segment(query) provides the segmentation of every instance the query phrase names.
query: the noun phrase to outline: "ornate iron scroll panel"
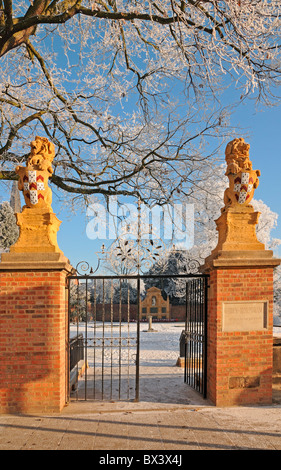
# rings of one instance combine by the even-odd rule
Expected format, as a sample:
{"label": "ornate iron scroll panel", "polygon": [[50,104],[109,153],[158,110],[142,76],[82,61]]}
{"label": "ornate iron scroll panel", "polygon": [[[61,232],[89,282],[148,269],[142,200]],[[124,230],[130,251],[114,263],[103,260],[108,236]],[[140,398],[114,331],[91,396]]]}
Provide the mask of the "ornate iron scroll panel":
{"label": "ornate iron scroll panel", "polygon": [[207,396],[207,309],[208,277],[198,277],[200,278],[188,280],[186,284],[186,313],[185,336],[185,372],[184,379],[187,384],[203,395],[205,399]]}

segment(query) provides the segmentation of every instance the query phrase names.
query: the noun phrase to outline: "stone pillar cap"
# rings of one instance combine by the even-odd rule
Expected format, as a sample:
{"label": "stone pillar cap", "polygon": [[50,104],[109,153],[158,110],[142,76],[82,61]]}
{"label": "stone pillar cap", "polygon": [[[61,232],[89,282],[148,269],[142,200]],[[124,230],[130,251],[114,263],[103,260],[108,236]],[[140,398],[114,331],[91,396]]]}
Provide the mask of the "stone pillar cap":
{"label": "stone pillar cap", "polygon": [[40,253],[33,252],[29,253],[2,253],[1,258],[0,269],[1,271],[6,270],[65,270],[70,273],[74,273],[74,269],[71,265],[70,262],[63,253]]}
{"label": "stone pillar cap", "polygon": [[221,250],[206,258],[205,263],[201,270],[201,271],[205,272],[212,269],[237,267],[246,268],[248,267],[251,268],[275,267],[281,264],[281,259],[273,257],[273,250],[267,250],[261,251],[259,250],[255,251],[251,250],[247,251],[225,251]]}

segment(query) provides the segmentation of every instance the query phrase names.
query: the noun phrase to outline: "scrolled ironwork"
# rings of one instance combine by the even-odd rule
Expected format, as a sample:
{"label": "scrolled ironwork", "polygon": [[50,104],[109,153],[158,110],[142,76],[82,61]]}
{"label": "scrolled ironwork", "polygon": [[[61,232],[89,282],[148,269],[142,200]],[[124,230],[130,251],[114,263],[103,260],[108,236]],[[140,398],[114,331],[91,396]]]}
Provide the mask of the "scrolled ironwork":
{"label": "scrolled ironwork", "polygon": [[199,261],[195,259],[191,259],[193,260],[189,260],[187,264],[187,272],[193,274],[195,274],[199,272],[199,269],[201,265]]}
{"label": "scrolled ironwork", "polygon": [[88,275],[93,273],[93,271],[88,262],[86,261],[82,261],[78,263],[76,267],[76,271],[78,274],[79,275]]}
{"label": "scrolled ironwork", "polygon": [[132,240],[126,240],[122,247],[120,243],[116,248],[117,255],[123,263],[125,261],[132,266],[134,265],[136,271],[143,274],[152,267],[154,263],[158,260],[160,255],[159,251],[162,247],[163,250],[163,241],[161,245],[157,239],[157,243],[156,241],[149,239],[137,239],[136,241]]}

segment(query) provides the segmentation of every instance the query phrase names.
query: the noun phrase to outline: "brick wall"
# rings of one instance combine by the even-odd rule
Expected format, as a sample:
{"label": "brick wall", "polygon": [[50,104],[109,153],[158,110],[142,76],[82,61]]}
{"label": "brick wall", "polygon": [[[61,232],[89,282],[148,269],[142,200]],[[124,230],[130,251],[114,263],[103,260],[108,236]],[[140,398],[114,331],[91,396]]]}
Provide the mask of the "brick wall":
{"label": "brick wall", "polygon": [[66,394],[66,337],[68,325],[66,319],[65,271],[42,271],[28,271],[0,272],[0,413],[35,413],[60,411],[65,404]]}
{"label": "brick wall", "polygon": [[[111,303],[104,304],[96,304],[96,320],[101,321],[104,314],[105,321],[111,321],[111,316],[113,312],[113,321],[119,321],[120,315],[120,308],[119,304],[113,304],[111,313]],[[121,317],[122,321],[128,321],[128,315],[131,322],[132,321],[136,321],[138,313],[138,306],[135,304],[130,304],[129,309],[129,316],[128,313],[128,305],[124,303],[121,306]],[[170,305],[170,319],[173,321],[177,321],[184,322],[186,315],[186,305]],[[91,320],[94,318],[94,305],[90,303],[88,305],[88,310]],[[147,319],[143,321],[148,321]],[[142,311],[141,316],[142,318]]]}
{"label": "brick wall", "polygon": [[[218,406],[262,403],[272,403],[272,352],[273,292],[273,268],[260,269],[242,268],[232,268],[230,269],[220,269],[212,270],[210,274],[210,286],[208,310],[208,397]],[[260,331],[238,331],[230,332],[222,331],[222,315],[223,301],[254,301],[256,300],[268,300],[268,328]]]}

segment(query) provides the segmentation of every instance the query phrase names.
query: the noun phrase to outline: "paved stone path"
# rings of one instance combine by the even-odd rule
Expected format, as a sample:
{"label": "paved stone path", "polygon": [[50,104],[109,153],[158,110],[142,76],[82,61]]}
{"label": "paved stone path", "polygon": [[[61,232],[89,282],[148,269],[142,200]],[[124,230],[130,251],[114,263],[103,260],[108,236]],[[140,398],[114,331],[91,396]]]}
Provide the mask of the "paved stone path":
{"label": "paved stone path", "polygon": [[187,407],[181,406],[159,407],[146,404],[113,406],[108,404],[97,404],[87,403],[82,406],[70,405],[61,415],[41,416],[0,416],[0,450],[106,450],[110,452],[123,450],[156,451],[167,454],[167,451],[205,450],[261,450],[281,450],[281,407],[255,407],[218,409],[214,407]]}
{"label": "paved stone path", "polygon": [[141,399],[139,403],[120,401],[103,402],[90,400],[71,402],[59,415],[29,416],[0,415],[0,450],[99,450],[91,459],[113,456],[116,451],[124,451],[122,455],[126,456],[130,451],[134,451],[133,455],[136,460],[134,469],[145,454],[157,453],[167,455],[172,451],[185,458],[185,450],[281,450],[281,408],[280,393],[276,396],[276,403],[271,406],[263,406],[224,408],[216,408],[182,382],[182,372],[177,368],[173,368],[173,373],[162,370],[162,374],[156,376],[152,368],[142,371],[141,382]]}

